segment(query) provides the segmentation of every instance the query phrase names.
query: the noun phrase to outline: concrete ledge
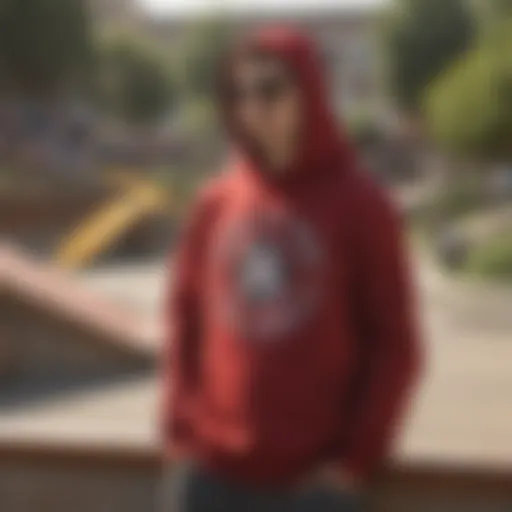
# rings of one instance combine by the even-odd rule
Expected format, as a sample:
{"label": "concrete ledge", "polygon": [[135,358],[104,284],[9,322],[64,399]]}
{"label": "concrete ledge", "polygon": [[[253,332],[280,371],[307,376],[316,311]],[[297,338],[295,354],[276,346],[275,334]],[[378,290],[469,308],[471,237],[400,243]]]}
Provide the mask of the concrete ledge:
{"label": "concrete ledge", "polygon": [[80,330],[90,333],[97,342],[126,354],[150,360],[154,358],[159,345],[157,337],[148,332],[140,318],[92,292],[68,276],[50,266],[33,261],[23,253],[10,246],[0,244],[0,288],[3,299],[18,303],[59,322],[71,325]]}
{"label": "concrete ledge", "polygon": [[[409,492],[445,491],[454,493],[463,492],[467,495],[486,495],[505,498],[512,500],[512,469],[494,469],[449,465],[442,463],[423,463],[419,460],[406,463],[394,463],[382,474],[375,483],[376,492],[395,492],[405,489]],[[34,467],[57,467],[98,469],[143,470],[159,473],[164,461],[157,449],[139,447],[129,448],[125,447],[52,444],[35,442],[19,444],[7,443],[0,443],[0,464],[12,463]]]}

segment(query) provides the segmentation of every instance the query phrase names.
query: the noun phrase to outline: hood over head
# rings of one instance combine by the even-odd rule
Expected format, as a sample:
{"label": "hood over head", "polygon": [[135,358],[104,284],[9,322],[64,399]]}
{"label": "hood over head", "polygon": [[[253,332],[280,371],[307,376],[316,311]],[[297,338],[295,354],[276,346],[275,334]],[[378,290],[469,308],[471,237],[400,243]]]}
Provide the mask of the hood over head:
{"label": "hood over head", "polygon": [[[293,28],[280,26],[272,26],[255,31],[241,41],[231,53],[222,69],[221,78],[221,88],[226,86],[231,78],[230,73],[233,61],[238,54],[253,51],[274,57],[283,62],[292,73],[303,95],[304,123],[302,134],[295,161],[283,176],[289,179],[305,173],[320,171],[327,168],[352,166],[355,160],[354,149],[337,124],[336,117],[329,102],[322,61],[317,49],[311,40],[301,32]],[[229,107],[226,101],[222,101],[222,109],[228,130],[236,142],[238,159],[254,168],[261,169],[263,165],[251,152],[231,123]]]}

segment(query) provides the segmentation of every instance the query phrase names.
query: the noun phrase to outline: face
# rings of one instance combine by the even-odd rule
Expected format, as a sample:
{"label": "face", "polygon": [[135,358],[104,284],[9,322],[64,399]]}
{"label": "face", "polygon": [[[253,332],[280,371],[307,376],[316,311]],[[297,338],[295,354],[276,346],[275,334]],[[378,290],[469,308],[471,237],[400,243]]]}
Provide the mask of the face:
{"label": "face", "polygon": [[235,124],[248,139],[253,142],[271,160],[285,159],[291,155],[296,147],[301,121],[301,98],[300,91],[286,67],[276,59],[265,58],[243,60],[237,63],[234,68],[233,89],[231,97],[232,105],[232,112]]}

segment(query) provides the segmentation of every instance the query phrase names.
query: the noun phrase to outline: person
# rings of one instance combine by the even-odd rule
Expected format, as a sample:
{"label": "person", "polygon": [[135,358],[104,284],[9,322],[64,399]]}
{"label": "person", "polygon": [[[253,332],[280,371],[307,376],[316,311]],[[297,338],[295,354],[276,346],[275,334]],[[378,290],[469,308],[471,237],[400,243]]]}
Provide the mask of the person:
{"label": "person", "polygon": [[410,394],[419,360],[411,293],[399,219],[385,195],[359,167],[351,146],[338,128],[328,102],[317,51],[307,37],[290,28],[271,27],[249,36],[231,52],[219,75],[221,113],[236,150],[227,169],[201,192],[175,259],[172,291],[166,315],[169,324],[165,360],[164,438],[166,458],[171,469],[165,485],[164,509],[182,512],[302,512],[361,511],[365,487],[386,458]]}

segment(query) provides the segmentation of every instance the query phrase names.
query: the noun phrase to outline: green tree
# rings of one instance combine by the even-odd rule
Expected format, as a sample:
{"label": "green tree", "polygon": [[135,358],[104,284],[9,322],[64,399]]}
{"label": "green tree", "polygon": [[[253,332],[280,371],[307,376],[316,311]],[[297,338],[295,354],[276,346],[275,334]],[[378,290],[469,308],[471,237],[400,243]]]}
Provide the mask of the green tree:
{"label": "green tree", "polygon": [[512,21],[504,21],[495,25],[493,31],[489,31],[476,47],[449,69],[431,87],[426,97],[426,115],[427,125],[435,139],[447,149],[459,154],[477,156],[485,158],[500,158],[512,156],[512,52],[503,50],[512,48]]}
{"label": "green tree", "polygon": [[18,91],[34,94],[44,94],[53,93],[73,79],[83,78],[91,60],[90,20],[85,0],[2,0],[0,4],[0,74],[5,87]]}
{"label": "green tree", "polygon": [[473,39],[474,27],[471,10],[466,0],[394,0],[385,32],[386,45],[388,56],[390,87],[400,106],[415,111],[420,106],[425,89],[446,67],[467,50]]}
{"label": "green tree", "polygon": [[216,160],[222,151],[223,146],[222,131],[219,126],[217,112],[213,101],[218,70],[233,34],[231,25],[223,17],[215,17],[192,23],[186,27],[186,36],[175,52],[175,69],[178,77],[180,100],[180,109],[177,123],[185,138],[193,142],[194,152],[188,164],[191,168],[200,169],[211,166],[211,162]]}
{"label": "green tree", "polygon": [[134,38],[120,37],[107,43],[100,52],[99,95],[104,107],[115,116],[127,122],[137,124],[150,123],[165,115],[175,99],[175,87],[169,68],[162,55],[142,41]]}
{"label": "green tree", "polygon": [[181,77],[181,86],[186,97],[193,98],[210,98],[215,85],[216,76],[220,62],[230,41],[232,33],[231,26],[221,18],[214,18],[197,23],[190,26],[182,47],[178,53],[178,60],[177,64]]}
{"label": "green tree", "polygon": [[497,21],[500,17],[512,14],[512,0],[473,0],[473,6],[477,16],[488,22]]}

